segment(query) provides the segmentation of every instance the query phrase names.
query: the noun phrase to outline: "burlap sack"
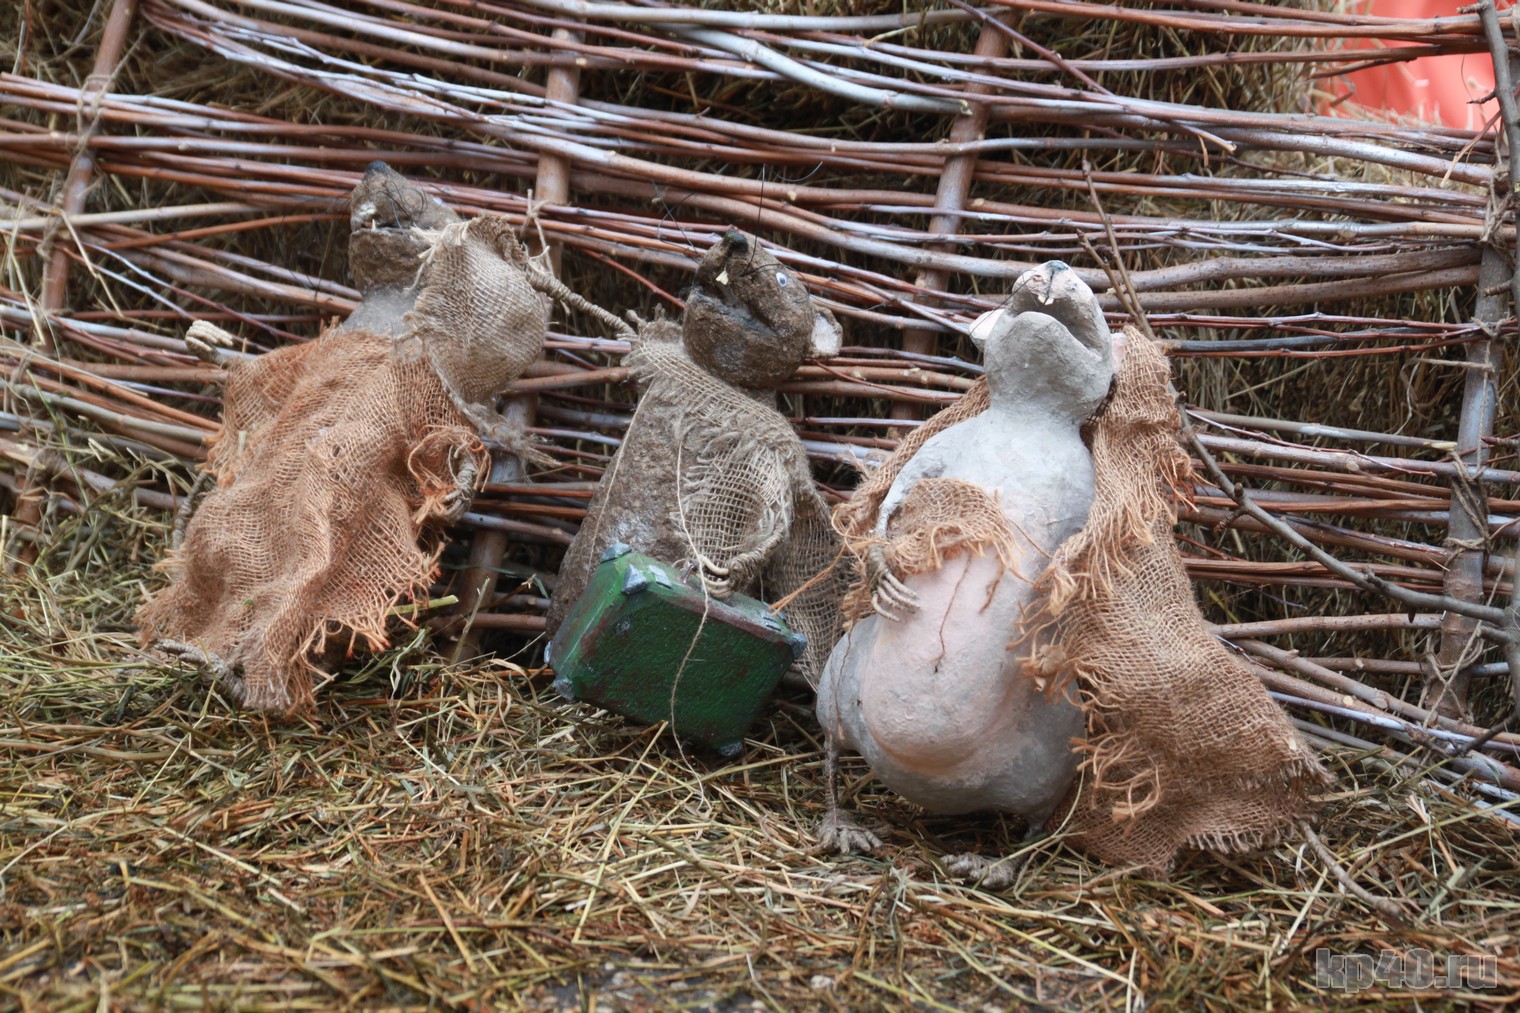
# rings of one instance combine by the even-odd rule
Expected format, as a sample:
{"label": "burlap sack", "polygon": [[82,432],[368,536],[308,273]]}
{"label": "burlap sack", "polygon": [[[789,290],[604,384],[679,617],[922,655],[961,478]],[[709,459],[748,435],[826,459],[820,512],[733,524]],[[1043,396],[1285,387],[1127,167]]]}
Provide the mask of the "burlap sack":
{"label": "burlap sack", "polygon": [[402,599],[426,593],[441,546],[434,523],[455,513],[489,469],[485,447],[424,359],[398,357],[393,339],[365,331],[330,331],[315,342],[277,350],[234,368],[227,384],[223,428],[206,462],[219,487],[204,500],[187,528],[184,542],[162,564],[172,582],[138,612],[145,641],[165,640],[195,647],[203,664],[248,707],[285,713],[310,707],[318,657],[330,643],[379,650],[387,644],[387,612]]}
{"label": "burlap sack", "polygon": [[468,416],[480,406],[487,406],[540,355],[547,328],[547,302],[530,283],[527,253],[506,218],[485,215],[426,234],[430,244],[421,259],[422,287],[413,310],[404,317],[408,336],[406,344],[419,344],[452,400]]}
{"label": "burlap sack", "polygon": [[[1044,606],[1010,637],[1039,644],[1025,674],[1048,680],[1053,692],[1071,678],[1078,679],[1088,726],[1079,781],[1051,824],[1065,823],[1073,841],[1107,863],[1166,870],[1183,847],[1232,852],[1269,843],[1312,807],[1311,794],[1329,782],[1326,772],[1257,679],[1209,632],[1192,593],[1172,531],[1180,504],[1194,486],[1191,463],[1178,444],[1179,421],[1169,392],[1167,360],[1156,344],[1131,331],[1112,399],[1091,430],[1097,486],[1087,525],[1063,545],[1038,583]],[[931,435],[987,409],[987,389],[980,381],[962,399],[916,429],[845,505],[835,509],[835,521],[858,564],[848,610],[857,618],[870,609],[865,562],[879,505],[905,463]],[[906,558],[911,568],[960,551],[997,546],[983,533],[968,540],[965,520],[924,510],[921,521],[888,548],[888,561]],[[936,531],[948,533],[950,541],[936,545]]]}
{"label": "burlap sack", "polygon": [[[863,601],[857,597],[865,582],[864,563],[867,549],[874,540],[873,532],[881,506],[902,468],[932,436],[941,431],[984,412],[990,407],[990,396],[985,378],[976,382],[958,399],[904,436],[892,454],[876,468],[867,473],[848,500],[833,509],[833,523],[845,540],[849,553],[859,569],[853,590],[855,606],[846,610],[846,621],[857,620],[870,611],[868,593]],[[909,570],[898,574],[903,576],[922,570]],[[956,518],[950,517],[943,519],[953,524]]]}

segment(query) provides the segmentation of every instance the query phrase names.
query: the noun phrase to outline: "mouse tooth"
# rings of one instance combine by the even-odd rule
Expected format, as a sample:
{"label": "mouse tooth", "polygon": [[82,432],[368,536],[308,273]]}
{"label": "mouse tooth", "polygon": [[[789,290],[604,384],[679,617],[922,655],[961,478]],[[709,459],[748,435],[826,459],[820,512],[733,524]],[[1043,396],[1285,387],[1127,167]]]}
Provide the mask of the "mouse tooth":
{"label": "mouse tooth", "polygon": [[725,285],[729,284],[729,277],[726,267],[722,272],[717,275],[715,280],[721,285]]}

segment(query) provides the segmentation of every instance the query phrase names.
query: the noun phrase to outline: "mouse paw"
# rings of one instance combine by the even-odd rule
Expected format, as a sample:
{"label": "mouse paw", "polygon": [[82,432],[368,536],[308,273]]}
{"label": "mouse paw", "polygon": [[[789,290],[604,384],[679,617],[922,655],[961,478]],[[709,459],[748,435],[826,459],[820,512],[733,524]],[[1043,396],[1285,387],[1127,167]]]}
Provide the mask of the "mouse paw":
{"label": "mouse paw", "polygon": [[832,810],[820,823],[814,852],[840,855],[869,854],[882,845],[881,839],[874,833],[859,825],[854,818],[839,810]]}
{"label": "mouse paw", "polygon": [[866,559],[868,583],[872,590],[871,603],[875,612],[892,621],[900,621],[906,615],[917,611],[919,600],[917,595],[892,573],[882,548],[879,544],[873,544],[867,550]]}
{"label": "mouse paw", "polygon": [[228,350],[237,344],[236,337],[213,323],[203,320],[197,320],[192,322],[186,333],[184,340],[188,350],[198,358],[209,364],[221,367],[228,365],[235,357],[228,354]]}
{"label": "mouse paw", "polygon": [[451,489],[442,499],[437,517],[442,522],[446,524],[454,524],[467,513],[473,499],[473,487]]}
{"label": "mouse paw", "polygon": [[529,465],[541,468],[549,468],[556,465],[555,459],[541,449],[542,444],[512,423],[503,420],[495,421],[483,426],[478,418],[472,418],[479,430],[487,434],[488,438],[500,446],[504,452],[518,458],[525,466]]}
{"label": "mouse paw", "polygon": [[732,578],[732,568],[721,566],[705,556],[698,553],[697,560],[701,581],[707,593],[715,598],[724,599],[731,597],[735,590]]}
{"label": "mouse paw", "polygon": [[1025,862],[1020,856],[1007,856],[1000,858],[992,858],[976,853],[963,853],[946,857],[942,863],[949,874],[970,884],[989,890],[1000,890],[1009,887],[1016,881],[1018,873]]}
{"label": "mouse paw", "polygon": [[244,682],[235,665],[229,663],[218,656],[194,645],[169,639],[159,639],[150,646],[152,650],[168,658],[182,662],[196,668],[202,676],[227,687],[240,702],[244,696]]}
{"label": "mouse paw", "polygon": [[450,467],[453,474],[453,488],[448,490],[432,509],[430,519],[436,519],[446,524],[455,523],[467,512],[472,503],[480,477],[480,467],[474,455],[456,450],[450,454]]}

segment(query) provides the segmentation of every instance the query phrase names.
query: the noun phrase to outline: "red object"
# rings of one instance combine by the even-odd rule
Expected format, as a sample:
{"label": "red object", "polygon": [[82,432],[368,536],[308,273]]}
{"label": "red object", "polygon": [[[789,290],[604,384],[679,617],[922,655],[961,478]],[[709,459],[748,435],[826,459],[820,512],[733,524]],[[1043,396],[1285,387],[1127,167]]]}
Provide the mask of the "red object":
{"label": "red object", "polygon": [[[1335,98],[1345,100],[1325,109],[1331,115],[1360,116],[1365,111],[1385,111],[1400,116],[1415,116],[1426,121],[1464,129],[1480,130],[1497,111],[1497,103],[1491,99],[1481,104],[1477,101],[1492,93],[1494,82],[1491,59],[1486,53],[1426,57],[1370,68],[1325,81]],[[1453,16],[1458,5],[1454,0],[1371,0],[1365,11],[1377,16],[1419,19]],[[1380,43],[1366,51],[1373,57],[1379,49],[1406,45],[1404,42]],[[1501,17],[1507,16],[1508,9],[1500,10]]]}

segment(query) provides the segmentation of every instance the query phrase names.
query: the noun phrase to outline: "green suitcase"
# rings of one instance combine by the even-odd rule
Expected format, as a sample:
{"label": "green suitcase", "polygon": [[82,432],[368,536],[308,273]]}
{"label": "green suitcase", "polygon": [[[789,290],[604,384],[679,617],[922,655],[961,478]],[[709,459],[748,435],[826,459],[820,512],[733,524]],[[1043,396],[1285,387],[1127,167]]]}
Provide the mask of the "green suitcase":
{"label": "green suitcase", "polygon": [[548,658],[557,673],[555,688],[568,699],[585,701],[645,723],[668,721],[677,734],[733,757],[743,749],[743,736],[784,674],[806,647],[805,636],[788,628],[783,617],[758,600],[737,594],[723,601],[706,596],[692,577],[688,582],[676,569],[617,543],[605,551],[586,591],[573,605],[549,647]]}

